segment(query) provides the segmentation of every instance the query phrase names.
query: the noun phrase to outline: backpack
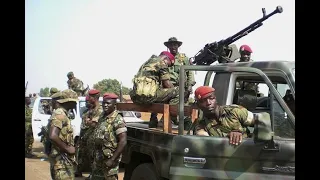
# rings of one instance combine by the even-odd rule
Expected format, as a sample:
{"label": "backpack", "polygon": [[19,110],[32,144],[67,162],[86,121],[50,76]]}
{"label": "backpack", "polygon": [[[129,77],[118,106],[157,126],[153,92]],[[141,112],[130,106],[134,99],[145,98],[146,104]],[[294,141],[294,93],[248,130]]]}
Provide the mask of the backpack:
{"label": "backpack", "polygon": [[155,102],[156,98],[156,93],[159,88],[159,84],[156,79],[152,77],[151,73],[150,76],[146,75],[150,73],[147,72],[152,72],[149,70],[153,68],[149,66],[149,65],[156,60],[154,56],[153,55],[150,59],[141,66],[138,72],[135,76],[133,80],[133,89],[130,93],[131,98],[134,103],[141,104],[151,104]]}

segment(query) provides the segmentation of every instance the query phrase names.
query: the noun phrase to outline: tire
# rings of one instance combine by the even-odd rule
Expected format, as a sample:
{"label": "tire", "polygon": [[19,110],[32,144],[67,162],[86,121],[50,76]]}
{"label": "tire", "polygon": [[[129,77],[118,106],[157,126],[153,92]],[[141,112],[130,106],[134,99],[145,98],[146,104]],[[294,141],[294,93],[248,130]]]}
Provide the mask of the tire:
{"label": "tire", "polygon": [[130,180],[159,180],[159,178],[157,174],[156,170],[153,164],[151,163],[143,163],[145,164],[141,164],[136,167],[133,172]]}

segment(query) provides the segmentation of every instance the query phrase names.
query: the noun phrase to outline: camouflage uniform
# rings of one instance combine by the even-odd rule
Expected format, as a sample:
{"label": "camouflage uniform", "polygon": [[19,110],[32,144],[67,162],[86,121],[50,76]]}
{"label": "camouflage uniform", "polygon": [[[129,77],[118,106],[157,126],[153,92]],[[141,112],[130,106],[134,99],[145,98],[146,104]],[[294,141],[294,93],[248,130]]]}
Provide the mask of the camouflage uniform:
{"label": "camouflage uniform", "polygon": [[253,121],[253,117],[252,113],[249,114],[247,109],[241,106],[235,105],[228,105],[224,106],[219,106],[220,116],[218,120],[214,119],[208,119],[208,118],[204,116],[202,120],[198,121],[198,123],[196,126],[195,130],[196,132],[201,129],[205,130],[210,136],[226,137],[230,132],[235,130],[243,133],[245,138],[246,136],[246,132],[247,132],[245,127],[250,125]]}
{"label": "camouflage uniform", "polygon": [[[175,62],[173,66],[171,67],[169,67],[170,76],[170,80],[174,86],[179,86],[179,78],[180,66],[185,65],[190,65],[190,63],[187,56],[183,53],[177,53],[175,56]],[[186,91],[189,86],[194,86],[195,84],[194,74],[193,71],[187,71],[186,74],[186,80],[185,85]]]}
{"label": "camouflage uniform", "polygon": [[[70,162],[75,161],[75,156],[66,154],[66,157],[71,161],[69,161],[61,156],[61,152],[58,147],[53,142],[51,145],[51,151],[49,155],[50,167],[52,179],[57,180],[74,180],[74,164]],[[50,119],[48,124],[48,129],[50,129],[49,127],[54,126],[60,129],[59,138],[65,143],[69,145],[74,146],[73,131],[70,118],[67,110],[61,107],[55,109]],[[77,101],[76,93],[70,90],[66,90],[55,94],[51,97],[54,98],[61,97],[61,99],[57,100],[60,103],[64,103],[70,101]]]}
{"label": "camouflage uniform", "polygon": [[[154,55],[151,58],[140,67],[139,71],[135,77],[134,81],[135,81],[136,78],[143,77],[147,77],[155,81],[154,88],[157,89],[153,98],[153,103],[162,103],[177,104],[179,101],[179,91],[178,87],[170,88],[162,88],[161,81],[170,79],[170,75],[168,67],[166,63],[158,57]],[[138,99],[135,95],[136,91],[136,87],[134,86],[132,91],[130,91],[130,95],[133,102],[135,103],[142,104],[146,104],[146,101],[143,99]],[[138,84],[140,82],[134,82],[136,83]]]}
{"label": "camouflage uniform", "polygon": [[89,164],[92,166],[93,160],[93,152],[94,144],[92,140],[92,135],[93,131],[95,128],[90,126],[85,123],[86,119],[89,118],[93,121],[98,122],[100,116],[103,111],[102,107],[100,105],[92,109],[88,110],[83,114],[82,119],[81,127],[80,140],[78,156],[78,164],[77,168],[78,172],[82,172],[84,165]]}
{"label": "camouflage uniform", "polygon": [[31,123],[32,115],[32,111],[30,107],[26,105],[25,106],[25,155],[31,154],[32,150],[32,147],[34,140],[32,126],[32,121]]}
{"label": "camouflage uniform", "polygon": [[117,139],[117,135],[127,131],[125,123],[121,115],[116,110],[109,115],[105,117],[103,112],[99,118],[99,122],[93,133],[94,147],[94,160],[91,180],[114,180],[118,179],[117,174],[118,174],[120,159],[121,161],[121,156],[114,161],[118,164],[114,168],[110,168],[106,167],[106,163],[113,155],[117,148],[118,144]]}
{"label": "camouflage uniform", "polygon": [[70,89],[76,92],[78,96],[82,96],[84,92],[83,91],[85,90],[83,84],[83,82],[79,79],[75,77],[74,76],[73,72],[69,72],[67,75],[68,77],[72,75],[73,77],[72,79],[67,81],[68,87]]}

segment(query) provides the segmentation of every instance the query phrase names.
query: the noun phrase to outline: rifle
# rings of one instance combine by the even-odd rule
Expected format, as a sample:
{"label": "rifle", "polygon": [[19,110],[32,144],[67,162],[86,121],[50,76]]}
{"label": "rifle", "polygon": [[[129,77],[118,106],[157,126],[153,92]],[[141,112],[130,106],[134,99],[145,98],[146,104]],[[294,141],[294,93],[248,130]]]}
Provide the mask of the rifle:
{"label": "rifle", "polygon": [[[51,151],[51,146],[52,146],[51,142],[48,137],[49,132],[47,126],[42,126],[41,128],[41,132],[37,136],[42,135],[46,136],[46,140],[44,144],[45,152],[48,156],[49,155]],[[75,164],[78,165],[76,161],[72,160],[71,160],[67,157],[66,153],[60,153],[61,157],[71,165]]]}
{"label": "rifle", "polygon": [[233,62],[237,59],[234,54],[237,50],[236,46],[229,45],[232,43],[245,36],[256,29],[262,26],[264,21],[275,14],[284,12],[281,6],[277,6],[275,10],[274,11],[267,15],[266,14],[265,8],[262,8],[263,17],[259,19],[247,27],[232,36],[217,42],[210,43],[205,45],[205,47],[198,52],[193,59],[192,64],[201,65],[209,65],[217,61],[220,63],[228,63]]}

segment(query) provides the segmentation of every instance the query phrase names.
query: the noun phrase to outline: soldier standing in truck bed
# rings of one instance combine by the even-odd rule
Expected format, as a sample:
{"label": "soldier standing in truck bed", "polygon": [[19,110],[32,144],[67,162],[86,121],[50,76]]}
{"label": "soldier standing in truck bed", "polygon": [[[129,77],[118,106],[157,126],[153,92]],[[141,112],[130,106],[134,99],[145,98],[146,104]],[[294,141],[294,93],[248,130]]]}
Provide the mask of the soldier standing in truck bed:
{"label": "soldier standing in truck bed", "polygon": [[89,87],[88,87],[85,89],[82,81],[79,79],[75,77],[73,72],[69,72],[67,75],[68,79],[67,84],[68,84],[68,88],[76,92],[78,96],[84,96],[84,95],[86,91]]}

